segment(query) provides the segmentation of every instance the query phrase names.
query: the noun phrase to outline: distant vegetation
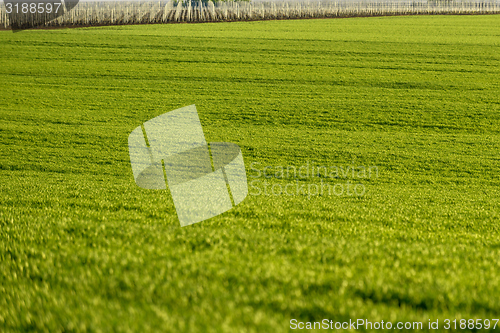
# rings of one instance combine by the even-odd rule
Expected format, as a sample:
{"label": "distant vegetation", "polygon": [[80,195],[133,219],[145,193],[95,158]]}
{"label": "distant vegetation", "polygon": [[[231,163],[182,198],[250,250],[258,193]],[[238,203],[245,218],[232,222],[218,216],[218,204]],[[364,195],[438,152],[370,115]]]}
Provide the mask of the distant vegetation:
{"label": "distant vegetation", "polygon": [[[162,1],[154,1],[80,2],[75,8],[64,15],[46,24],[51,27],[64,26],[76,26],[142,24],[186,22],[206,22],[311,18],[323,18],[365,16],[441,14],[483,14],[500,13],[500,3],[493,1],[461,1],[441,0],[419,1],[335,1],[331,0],[313,1],[289,1],[271,2],[231,1],[213,1],[209,0],[195,1]],[[0,18],[0,27],[7,28],[9,25],[8,16],[3,8]],[[29,26],[31,22],[23,22]]]}

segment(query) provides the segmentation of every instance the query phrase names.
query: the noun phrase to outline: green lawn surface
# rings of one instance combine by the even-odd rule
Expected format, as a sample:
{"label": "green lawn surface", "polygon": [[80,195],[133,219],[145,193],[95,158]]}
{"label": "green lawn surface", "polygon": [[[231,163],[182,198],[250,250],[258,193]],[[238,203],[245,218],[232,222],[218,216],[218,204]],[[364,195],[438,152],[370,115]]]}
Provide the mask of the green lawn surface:
{"label": "green lawn surface", "polygon": [[[428,16],[129,26],[0,32],[0,332],[285,332],[292,331],[290,322],[349,321],[422,322],[426,332],[429,320],[438,321],[442,332],[445,320],[500,318],[500,15],[483,16]],[[181,229],[169,190],[144,190],[135,185],[128,153],[128,134],[144,122],[166,112],[195,103],[208,142],[234,142],[241,147],[250,184],[286,184],[297,180],[259,177],[255,169],[301,166],[378,167],[378,176],[298,179],[298,185],[363,183],[365,195],[256,195],[255,187],[241,204],[217,217]]]}

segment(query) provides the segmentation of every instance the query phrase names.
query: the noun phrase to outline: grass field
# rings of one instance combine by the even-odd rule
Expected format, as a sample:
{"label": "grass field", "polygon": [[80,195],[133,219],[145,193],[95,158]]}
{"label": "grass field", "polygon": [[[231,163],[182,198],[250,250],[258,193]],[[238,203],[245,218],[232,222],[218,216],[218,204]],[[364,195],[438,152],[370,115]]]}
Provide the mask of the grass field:
{"label": "grass field", "polygon": [[[306,321],[367,319],[371,321],[423,321],[425,331],[429,320],[462,319],[492,319],[500,317],[500,94],[500,16],[423,16],[313,20],[134,26],[0,32],[0,183],[0,332],[290,332],[290,320]],[[242,148],[249,181],[255,180],[253,168],[279,165],[378,166],[379,176],[361,180],[367,190],[364,196],[250,195],[230,212],[181,229],[168,191],[143,190],[134,184],[126,142],[130,132],[144,122],[169,110],[196,103],[207,141],[235,142]],[[333,184],[350,180],[342,178],[324,180]],[[280,184],[287,180],[271,178],[269,184]]]}

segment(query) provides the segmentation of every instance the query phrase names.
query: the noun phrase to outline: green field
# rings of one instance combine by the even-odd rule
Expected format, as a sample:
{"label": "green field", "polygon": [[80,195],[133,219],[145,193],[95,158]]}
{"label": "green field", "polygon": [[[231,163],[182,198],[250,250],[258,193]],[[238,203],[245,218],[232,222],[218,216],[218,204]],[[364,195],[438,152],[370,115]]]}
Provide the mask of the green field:
{"label": "green field", "polygon": [[[421,321],[426,328],[429,320],[438,320],[442,332],[444,319],[489,319],[500,318],[500,15],[484,16],[427,16],[133,26],[0,32],[0,183],[0,332],[289,332],[291,318],[303,322],[324,320]],[[365,195],[254,195],[256,190],[234,209],[204,222],[181,228],[168,190],[143,190],[134,183],[126,141],[131,130],[162,113],[196,103],[207,141],[235,142],[242,148],[249,182],[256,180],[253,168],[312,165],[378,167],[378,177],[355,179],[350,175],[323,179],[329,184],[361,181],[366,189]],[[256,179],[282,185],[294,179]],[[297,180],[300,185],[323,180],[318,178]]]}

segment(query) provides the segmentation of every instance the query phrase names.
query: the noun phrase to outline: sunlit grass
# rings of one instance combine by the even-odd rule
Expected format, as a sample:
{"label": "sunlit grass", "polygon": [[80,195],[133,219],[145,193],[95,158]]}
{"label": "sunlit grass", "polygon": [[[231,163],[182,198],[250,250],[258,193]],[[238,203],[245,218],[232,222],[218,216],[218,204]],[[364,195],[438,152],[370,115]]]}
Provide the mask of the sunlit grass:
{"label": "sunlit grass", "polygon": [[[499,214],[500,210],[500,121],[499,16],[463,17],[446,16],[264,22],[220,24],[118,27],[0,33],[0,145],[0,181],[0,326],[2,331],[65,332],[150,332],[288,332],[292,317],[302,321],[365,319],[376,321],[418,321],[498,317],[500,282]],[[365,196],[249,195],[240,205],[222,215],[181,229],[168,191],[143,190],[134,184],[126,141],[131,130],[159,114],[196,103],[208,142],[233,142],[241,146],[250,182],[256,174],[250,167],[319,165],[336,166],[378,166],[379,176],[359,180],[366,188]],[[288,179],[268,178],[270,184],[281,184]],[[325,179],[333,185],[347,179]],[[300,179],[301,185],[318,180]]]}

